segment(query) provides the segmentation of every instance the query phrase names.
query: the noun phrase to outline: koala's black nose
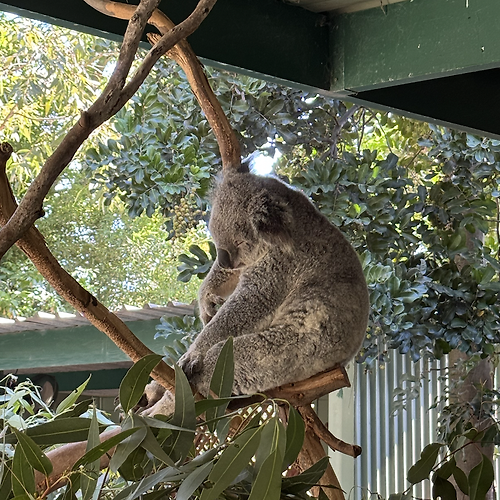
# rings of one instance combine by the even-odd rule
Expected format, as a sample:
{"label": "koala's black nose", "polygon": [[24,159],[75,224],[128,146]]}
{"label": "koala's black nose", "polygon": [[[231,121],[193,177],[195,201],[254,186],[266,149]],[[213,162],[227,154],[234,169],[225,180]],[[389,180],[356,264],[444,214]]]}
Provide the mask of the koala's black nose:
{"label": "koala's black nose", "polygon": [[232,269],[232,264],[230,254],[226,250],[222,249],[217,249],[217,256],[219,264],[222,268],[228,269]]}

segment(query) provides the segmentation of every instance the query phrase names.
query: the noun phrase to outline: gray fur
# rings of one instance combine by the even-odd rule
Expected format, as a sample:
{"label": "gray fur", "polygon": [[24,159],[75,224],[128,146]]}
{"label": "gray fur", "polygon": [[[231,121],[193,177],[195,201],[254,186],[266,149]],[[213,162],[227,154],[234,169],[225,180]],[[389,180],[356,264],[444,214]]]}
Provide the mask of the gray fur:
{"label": "gray fur", "polygon": [[201,393],[207,394],[209,381],[221,348],[229,336],[234,336],[235,373],[234,394],[250,394],[306,378],[338,365],[344,365],[357,353],[365,336],[369,307],[368,293],[360,262],[354,250],[338,229],[316,210],[306,196],[274,178],[234,172],[225,174],[215,193],[209,227],[218,251],[218,258],[200,287],[199,300],[201,317],[205,325],[202,331],[179,362],[189,379]]}

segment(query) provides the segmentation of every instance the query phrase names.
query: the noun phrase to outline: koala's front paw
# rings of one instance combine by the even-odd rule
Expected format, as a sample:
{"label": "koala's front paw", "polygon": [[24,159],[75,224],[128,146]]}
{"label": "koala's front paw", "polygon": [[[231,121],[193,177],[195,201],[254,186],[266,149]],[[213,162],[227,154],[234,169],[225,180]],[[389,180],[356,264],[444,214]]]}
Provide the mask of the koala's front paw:
{"label": "koala's front paw", "polygon": [[178,364],[179,366],[184,372],[190,381],[194,375],[198,373],[202,370],[203,362],[203,356],[202,352],[191,348],[179,359]]}
{"label": "koala's front paw", "polygon": [[223,298],[212,293],[206,293],[199,301],[200,314],[203,324],[207,325],[215,315],[218,309],[225,301]]}

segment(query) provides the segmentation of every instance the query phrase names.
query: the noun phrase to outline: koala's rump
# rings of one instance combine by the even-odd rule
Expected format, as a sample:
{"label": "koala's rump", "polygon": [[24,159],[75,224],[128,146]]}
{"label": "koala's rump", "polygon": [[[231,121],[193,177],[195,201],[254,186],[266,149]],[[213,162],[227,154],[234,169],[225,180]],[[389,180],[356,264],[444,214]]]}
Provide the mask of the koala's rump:
{"label": "koala's rump", "polygon": [[311,375],[330,368],[340,364],[345,364],[357,354],[365,336],[368,316],[368,296],[363,282],[358,285],[351,283],[332,283],[331,288],[315,287],[308,283],[294,289],[279,308],[270,325],[271,331],[277,331],[276,326],[285,326],[281,331],[286,332],[291,337],[287,339],[279,339],[278,343],[289,346],[290,349],[296,349],[298,357],[308,364]]}

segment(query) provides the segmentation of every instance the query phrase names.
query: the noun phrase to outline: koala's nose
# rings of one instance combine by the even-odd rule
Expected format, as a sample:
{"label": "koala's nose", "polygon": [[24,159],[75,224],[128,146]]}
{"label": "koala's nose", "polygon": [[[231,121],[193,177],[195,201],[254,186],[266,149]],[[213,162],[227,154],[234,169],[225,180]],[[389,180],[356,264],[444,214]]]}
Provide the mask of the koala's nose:
{"label": "koala's nose", "polygon": [[217,249],[217,256],[219,264],[222,268],[228,269],[232,269],[232,264],[230,254],[226,250],[222,249]]}

